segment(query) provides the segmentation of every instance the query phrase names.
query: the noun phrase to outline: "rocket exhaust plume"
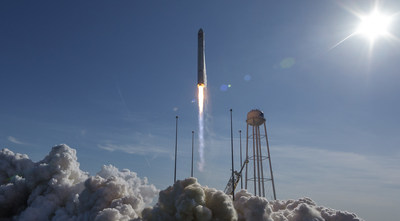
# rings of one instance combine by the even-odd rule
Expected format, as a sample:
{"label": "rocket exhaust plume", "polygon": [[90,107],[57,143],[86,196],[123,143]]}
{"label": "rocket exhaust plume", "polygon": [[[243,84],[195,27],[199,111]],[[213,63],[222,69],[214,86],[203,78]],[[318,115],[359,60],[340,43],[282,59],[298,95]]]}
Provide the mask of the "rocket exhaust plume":
{"label": "rocket exhaust plume", "polygon": [[205,89],[207,86],[207,81],[205,61],[205,44],[204,33],[202,29],[200,29],[198,33],[198,85],[197,83],[198,89],[198,97],[199,117],[198,115],[199,123],[199,152],[200,160],[198,163],[198,167],[199,171],[203,171],[205,162],[204,157],[204,111]]}
{"label": "rocket exhaust plume", "polygon": [[198,163],[198,167],[199,171],[203,171],[205,162],[204,157],[204,112],[204,86],[202,86],[198,85],[198,98],[199,116],[198,115],[199,123],[199,152],[200,160]]}

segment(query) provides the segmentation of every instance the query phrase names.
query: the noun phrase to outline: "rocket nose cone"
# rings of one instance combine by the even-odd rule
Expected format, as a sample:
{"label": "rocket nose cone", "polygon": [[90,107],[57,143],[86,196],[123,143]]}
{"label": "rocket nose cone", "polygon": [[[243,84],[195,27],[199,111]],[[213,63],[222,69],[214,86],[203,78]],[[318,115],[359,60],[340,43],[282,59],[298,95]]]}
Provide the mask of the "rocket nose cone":
{"label": "rocket nose cone", "polygon": [[198,33],[201,34],[199,33],[203,33],[203,29],[201,28],[200,28]]}

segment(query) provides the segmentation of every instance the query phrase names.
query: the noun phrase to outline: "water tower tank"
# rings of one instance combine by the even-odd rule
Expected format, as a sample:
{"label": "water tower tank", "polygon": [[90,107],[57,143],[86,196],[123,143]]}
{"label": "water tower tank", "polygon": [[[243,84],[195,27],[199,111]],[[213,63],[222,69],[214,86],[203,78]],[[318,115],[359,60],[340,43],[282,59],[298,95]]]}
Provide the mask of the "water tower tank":
{"label": "water tower tank", "polygon": [[251,125],[254,126],[258,126],[264,123],[265,121],[264,115],[263,112],[257,109],[254,109],[247,113],[247,118],[246,122]]}

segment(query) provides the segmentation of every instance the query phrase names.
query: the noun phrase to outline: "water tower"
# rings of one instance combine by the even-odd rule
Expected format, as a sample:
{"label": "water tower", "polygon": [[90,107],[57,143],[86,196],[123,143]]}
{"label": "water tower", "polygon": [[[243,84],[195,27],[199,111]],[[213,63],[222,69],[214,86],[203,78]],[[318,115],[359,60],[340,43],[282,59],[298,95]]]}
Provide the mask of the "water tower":
{"label": "water tower", "polygon": [[[246,140],[246,159],[250,161],[245,165],[245,189],[248,189],[248,185],[253,185],[254,195],[265,197],[265,182],[271,182],[272,186],[273,196],[276,201],[276,196],[271,160],[268,139],[266,125],[266,120],[262,111],[255,109],[248,112],[246,121],[247,125]],[[267,160],[269,165],[269,176],[266,176],[267,166]],[[260,130],[264,129],[263,134]]]}

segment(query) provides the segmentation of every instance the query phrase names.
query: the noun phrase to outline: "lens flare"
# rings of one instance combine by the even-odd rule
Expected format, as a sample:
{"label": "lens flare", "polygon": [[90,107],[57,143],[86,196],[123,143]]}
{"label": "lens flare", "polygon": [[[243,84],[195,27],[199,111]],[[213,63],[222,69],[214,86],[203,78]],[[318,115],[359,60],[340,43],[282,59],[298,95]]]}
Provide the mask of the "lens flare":
{"label": "lens flare", "polygon": [[200,159],[198,163],[198,167],[199,171],[203,171],[205,162],[204,157],[204,85],[199,84],[198,87],[198,97],[199,117],[199,155]]}

